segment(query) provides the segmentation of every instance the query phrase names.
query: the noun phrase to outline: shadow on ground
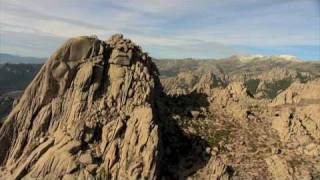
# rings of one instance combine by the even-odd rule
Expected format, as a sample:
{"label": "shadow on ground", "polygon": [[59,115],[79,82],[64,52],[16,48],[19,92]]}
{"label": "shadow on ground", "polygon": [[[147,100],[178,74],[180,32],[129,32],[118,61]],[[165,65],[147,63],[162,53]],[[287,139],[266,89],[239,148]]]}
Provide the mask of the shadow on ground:
{"label": "shadow on ground", "polygon": [[161,95],[157,102],[159,113],[159,125],[161,134],[160,134],[162,142],[161,167],[161,175],[162,179],[186,179],[186,177],[193,174],[198,170],[205,166],[208,162],[210,157],[205,155],[205,148],[208,147],[208,142],[195,135],[187,134],[178,126],[178,120],[172,118],[177,115],[185,119],[191,118],[191,111],[197,111],[208,106],[207,96],[204,94],[194,92],[186,95],[174,96],[170,96],[163,93]]}

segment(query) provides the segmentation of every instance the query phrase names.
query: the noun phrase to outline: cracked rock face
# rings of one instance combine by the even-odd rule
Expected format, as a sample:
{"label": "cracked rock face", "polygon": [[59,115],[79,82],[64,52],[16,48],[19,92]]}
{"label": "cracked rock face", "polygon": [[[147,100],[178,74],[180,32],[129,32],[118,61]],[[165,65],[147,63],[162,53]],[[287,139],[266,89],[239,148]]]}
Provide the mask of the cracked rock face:
{"label": "cracked rock face", "polygon": [[122,35],[114,35],[106,42],[90,36],[86,36],[69,39],[51,56],[25,91],[20,100],[4,122],[0,130],[0,177],[6,179],[104,179],[156,179],[158,172],[159,150],[158,127],[156,123],[154,103],[159,83],[158,76],[158,71],[148,55],[142,52],[140,48],[128,39],[124,39]]}

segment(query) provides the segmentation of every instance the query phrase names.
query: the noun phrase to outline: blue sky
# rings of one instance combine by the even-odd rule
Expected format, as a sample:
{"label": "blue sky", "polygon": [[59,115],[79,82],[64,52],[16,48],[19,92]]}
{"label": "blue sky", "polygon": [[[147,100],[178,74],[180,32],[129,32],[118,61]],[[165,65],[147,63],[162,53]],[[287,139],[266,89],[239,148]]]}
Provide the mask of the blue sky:
{"label": "blue sky", "polygon": [[95,34],[101,39],[105,39],[112,34],[121,33],[139,44],[154,57],[161,58],[221,58],[233,55],[260,54],[268,55],[285,54],[295,55],[302,59],[311,60],[320,60],[320,0],[191,0],[120,0],[116,1],[106,0],[0,0],[0,52],[10,53],[25,56],[34,56],[41,57],[48,56],[67,38],[80,35],[90,35]]}

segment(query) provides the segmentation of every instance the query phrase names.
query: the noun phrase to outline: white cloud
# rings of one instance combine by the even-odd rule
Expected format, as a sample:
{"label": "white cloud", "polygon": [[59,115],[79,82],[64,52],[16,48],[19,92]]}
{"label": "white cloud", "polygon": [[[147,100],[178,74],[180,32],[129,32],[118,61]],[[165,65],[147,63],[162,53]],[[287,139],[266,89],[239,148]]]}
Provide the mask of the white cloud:
{"label": "white cloud", "polygon": [[[96,34],[103,39],[114,33],[120,32],[150,50],[157,49],[169,52],[163,49],[175,48],[171,53],[179,55],[182,49],[196,52],[212,52],[212,48],[219,49],[220,54],[237,53],[231,46],[238,45],[258,46],[263,45],[308,45],[319,44],[320,38],[320,23],[316,25],[315,21],[320,21],[319,9],[315,8],[317,0],[270,0],[266,1],[258,0],[237,1],[233,0],[220,1],[216,0],[204,0],[200,1],[188,0],[131,0],[111,1],[93,0],[89,1],[81,0],[0,0],[0,22],[2,35],[1,40],[5,34],[18,41],[23,41],[25,38],[18,39],[14,37],[19,33],[28,34],[35,38],[46,39],[41,37],[47,36],[61,40],[71,36]],[[2,43],[2,49],[7,45]],[[49,41],[47,46],[52,46]],[[306,7],[308,11],[302,10]],[[157,52],[152,53],[161,54]]]}

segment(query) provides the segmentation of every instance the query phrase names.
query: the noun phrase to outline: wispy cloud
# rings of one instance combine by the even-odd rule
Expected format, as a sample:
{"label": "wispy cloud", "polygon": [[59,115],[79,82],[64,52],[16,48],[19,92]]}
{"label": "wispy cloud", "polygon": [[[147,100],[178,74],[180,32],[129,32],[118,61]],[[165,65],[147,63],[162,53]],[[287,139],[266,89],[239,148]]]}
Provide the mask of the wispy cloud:
{"label": "wispy cloud", "polygon": [[[22,55],[26,54],[37,56],[49,55],[56,46],[65,39],[72,36],[96,34],[103,39],[117,32],[123,33],[147,49],[151,55],[159,57],[220,57],[244,52],[242,47],[252,47],[251,53],[256,53],[253,47],[262,48],[274,48],[277,54],[276,47],[283,46],[310,46],[319,47],[320,41],[320,4],[318,0],[248,0],[244,1],[228,0],[223,1],[211,0],[194,1],[190,0],[124,0],[118,1],[104,0],[93,0],[89,1],[81,0],[23,0],[0,0],[0,51],[6,51]],[[302,51],[298,49],[292,54],[306,57]],[[310,52],[313,59],[320,59],[319,54]],[[245,48],[248,53],[251,48]]]}

